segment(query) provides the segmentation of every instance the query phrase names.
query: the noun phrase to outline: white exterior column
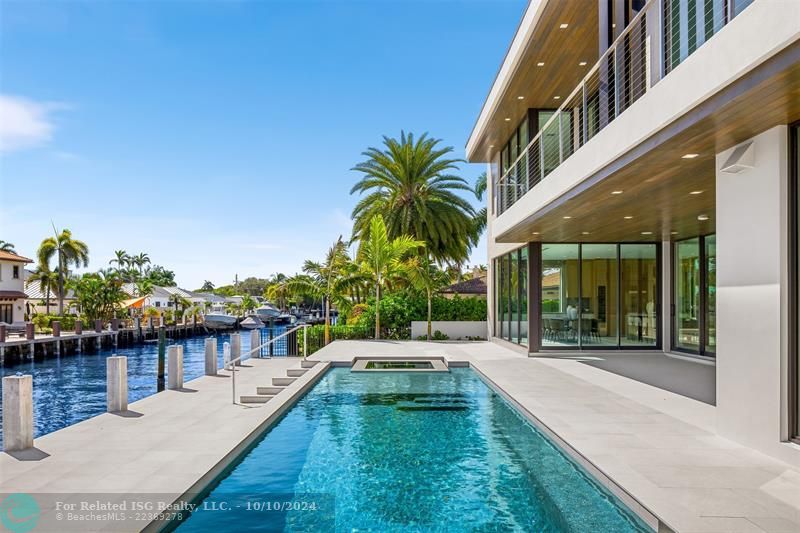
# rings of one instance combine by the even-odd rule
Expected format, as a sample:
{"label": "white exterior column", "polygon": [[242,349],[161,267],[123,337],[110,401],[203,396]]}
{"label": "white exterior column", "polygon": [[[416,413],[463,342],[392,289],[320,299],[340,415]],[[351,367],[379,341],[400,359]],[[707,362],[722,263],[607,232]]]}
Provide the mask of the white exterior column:
{"label": "white exterior column", "polygon": [[106,358],[107,376],[107,412],[122,412],[127,410],[128,404],[127,357],[123,356],[114,356]]}
{"label": "white exterior column", "polygon": [[786,437],[786,387],[788,295],[787,291],[788,187],[788,135],[786,126],[777,126],[752,138],[754,153],[753,166],[738,173],[728,173],[720,171],[734,149],[716,155],[717,298],[717,422],[719,434],[795,463],[800,463],[800,452],[780,444]]}
{"label": "white exterior column", "polygon": [[25,450],[33,447],[33,413],[32,390],[32,375],[22,375],[20,376],[7,376],[2,379],[3,399],[3,436],[4,450],[8,452]]}

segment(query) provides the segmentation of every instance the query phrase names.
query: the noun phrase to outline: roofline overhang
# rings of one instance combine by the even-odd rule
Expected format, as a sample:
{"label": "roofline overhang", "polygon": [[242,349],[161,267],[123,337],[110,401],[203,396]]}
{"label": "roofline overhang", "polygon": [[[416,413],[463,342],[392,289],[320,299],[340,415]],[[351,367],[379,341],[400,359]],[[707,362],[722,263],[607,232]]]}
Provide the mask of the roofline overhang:
{"label": "roofline overhang", "polygon": [[529,0],[528,5],[496,75],[491,88],[485,100],[466,144],[466,157],[469,162],[475,162],[480,160],[475,152],[480,140],[486,133],[490,118],[496,110],[507,88],[517,71],[527,46],[547,4],[548,0]]}

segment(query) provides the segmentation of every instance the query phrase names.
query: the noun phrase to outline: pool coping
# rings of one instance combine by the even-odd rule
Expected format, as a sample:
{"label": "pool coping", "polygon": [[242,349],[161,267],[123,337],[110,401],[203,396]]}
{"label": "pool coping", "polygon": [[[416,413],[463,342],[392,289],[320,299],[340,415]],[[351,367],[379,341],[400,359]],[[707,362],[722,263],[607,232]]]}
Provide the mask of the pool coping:
{"label": "pool coping", "polygon": [[651,511],[634,496],[605,473],[591,461],[578,451],[495,382],[473,364],[467,362],[462,366],[469,367],[492,390],[497,393],[538,430],[545,434],[561,451],[583,468],[600,484],[614,496],[618,498],[630,511],[636,515],[656,533],[672,533],[676,531]]}

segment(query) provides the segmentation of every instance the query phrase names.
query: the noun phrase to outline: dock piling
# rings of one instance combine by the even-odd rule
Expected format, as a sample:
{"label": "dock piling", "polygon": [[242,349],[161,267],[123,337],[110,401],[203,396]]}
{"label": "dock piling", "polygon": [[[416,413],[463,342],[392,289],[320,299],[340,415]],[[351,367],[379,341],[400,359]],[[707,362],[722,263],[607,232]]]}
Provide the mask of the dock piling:
{"label": "dock piling", "polygon": [[127,411],[128,403],[127,356],[114,356],[106,358],[107,374],[107,412],[122,412]]}
{"label": "dock piling", "polygon": [[165,383],[165,368],[166,346],[166,334],[164,326],[160,326],[158,332],[158,355],[157,378],[157,391],[163,391]]}
{"label": "dock piling", "polygon": [[[250,333],[250,349],[251,351],[259,347],[260,343],[260,329],[253,329]],[[250,356],[256,357],[260,357],[260,349],[258,353],[254,353]]]}
{"label": "dock piling", "polygon": [[[231,356],[232,360],[235,360],[241,356],[241,333],[233,333],[230,335],[231,345]],[[241,365],[241,360],[236,362],[236,366]]]}
{"label": "dock piling", "polygon": [[226,369],[230,366],[231,356],[231,347],[229,342],[225,342],[223,345],[223,362]]}
{"label": "dock piling", "polygon": [[171,345],[168,349],[168,388],[171,390],[178,390],[183,388],[183,345]]}
{"label": "dock piling", "polygon": [[214,337],[205,338],[205,375],[217,375],[217,339]]}
{"label": "dock piling", "polygon": [[27,375],[5,376],[2,381],[3,385],[3,434],[4,450],[8,452],[25,450],[33,447],[33,412],[32,389],[32,375]]}

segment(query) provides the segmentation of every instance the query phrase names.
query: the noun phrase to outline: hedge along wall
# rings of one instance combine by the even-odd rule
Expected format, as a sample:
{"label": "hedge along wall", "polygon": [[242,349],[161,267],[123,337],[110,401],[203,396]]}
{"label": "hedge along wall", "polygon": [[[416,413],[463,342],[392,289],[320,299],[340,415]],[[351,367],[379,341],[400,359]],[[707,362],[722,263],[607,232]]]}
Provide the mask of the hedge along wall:
{"label": "hedge along wall", "polygon": [[[382,298],[380,304],[380,318],[382,328],[407,328],[415,321],[427,321],[427,299],[423,296],[412,296],[404,294],[389,294]],[[436,296],[432,300],[432,321],[487,321],[487,301],[479,298],[465,298],[457,296],[451,299]],[[356,324],[374,328],[375,316],[375,306],[374,300],[369,302],[367,307],[356,320]]]}

